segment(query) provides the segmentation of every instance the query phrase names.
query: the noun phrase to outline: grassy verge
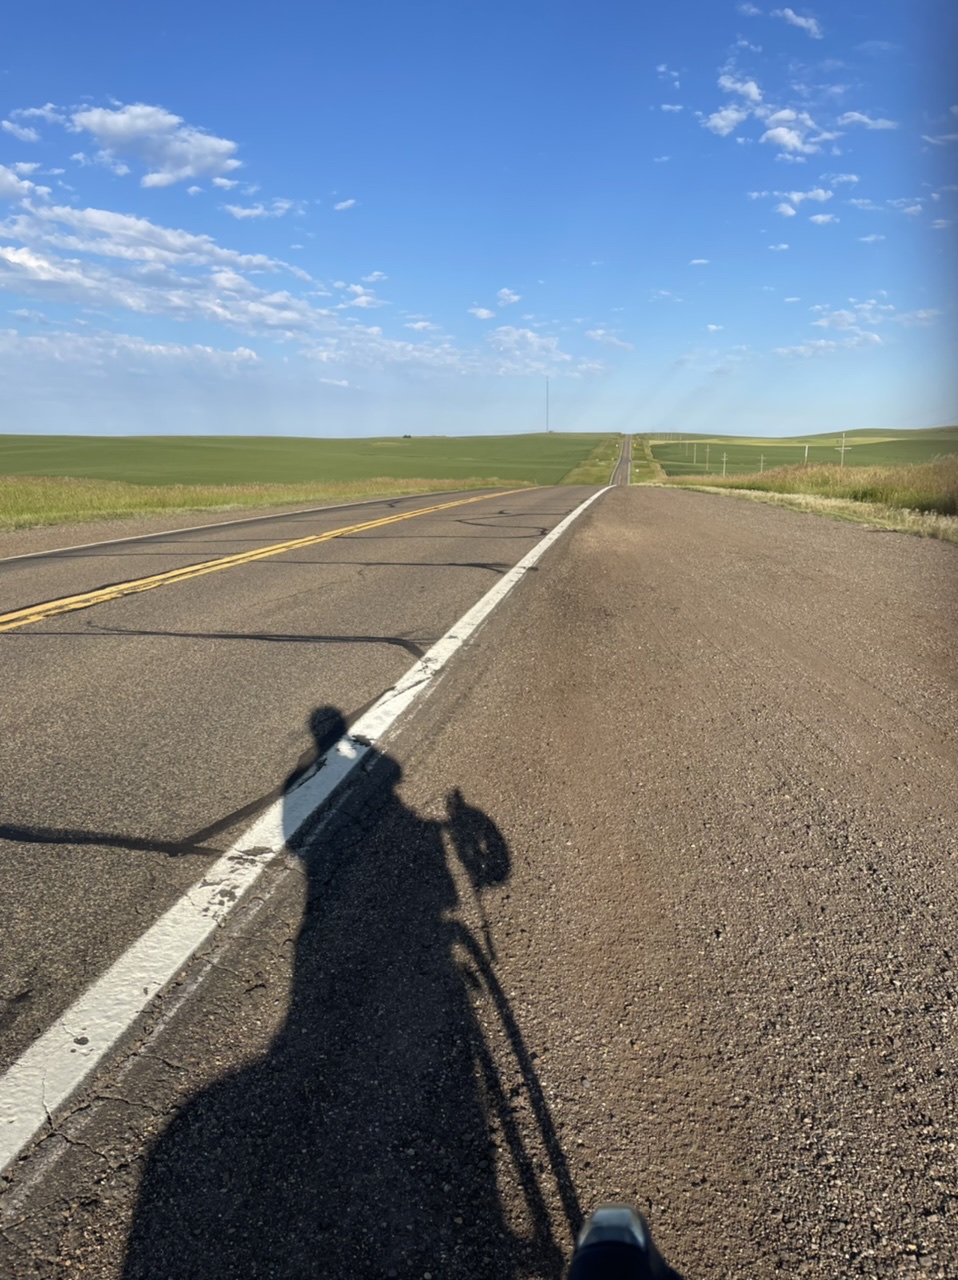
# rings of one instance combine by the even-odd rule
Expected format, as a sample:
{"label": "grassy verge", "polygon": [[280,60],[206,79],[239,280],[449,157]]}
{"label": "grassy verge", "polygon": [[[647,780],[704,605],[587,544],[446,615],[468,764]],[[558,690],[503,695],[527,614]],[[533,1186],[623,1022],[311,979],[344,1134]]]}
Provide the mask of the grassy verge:
{"label": "grassy verge", "polygon": [[510,489],[526,487],[528,481],[504,480],[489,476],[451,479],[395,478],[371,478],[359,481],[321,484],[147,485],[92,479],[22,476],[0,476],[0,531],[40,526],[193,511],[222,511],[271,507],[334,503],[407,494],[483,488]]}
{"label": "grassy verge", "polygon": [[632,466],[631,482],[635,484],[654,483],[665,479],[666,474],[661,465],[657,462],[652,453],[649,440],[645,438],[636,437],[633,441]]}
{"label": "grassy verge", "polygon": [[720,478],[709,476],[671,478],[662,483],[670,487],[685,487],[709,493],[727,493],[790,508],[958,543],[958,457],[951,456],[922,464],[894,467],[787,467],[746,476]]}
{"label": "grassy verge", "polygon": [[610,482],[613,471],[620,455],[622,444],[621,435],[603,437],[586,458],[564,476],[560,484],[592,485],[606,485]]}
{"label": "grassy verge", "polygon": [[889,467],[789,466],[752,474],[721,477],[711,476],[671,477],[668,484],[705,484],[712,487],[792,494],[811,494],[823,497],[884,505],[908,510],[958,516],[958,456],[946,456],[927,463]]}

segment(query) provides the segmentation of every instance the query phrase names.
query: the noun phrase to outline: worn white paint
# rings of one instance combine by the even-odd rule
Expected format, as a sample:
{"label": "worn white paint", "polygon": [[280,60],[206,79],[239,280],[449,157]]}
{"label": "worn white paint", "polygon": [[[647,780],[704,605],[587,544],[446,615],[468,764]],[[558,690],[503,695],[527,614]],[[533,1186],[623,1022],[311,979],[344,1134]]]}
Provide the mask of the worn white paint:
{"label": "worn white paint", "polygon": [[298,786],[274,803],[174,906],[159,919],[31,1045],[0,1079],[0,1172],[8,1167],[127,1033],[149,1002],[185,968],[305,821],[330,801],[331,797],[417,698],[421,697],[449,661],[543,554],[606,489],[601,489],[569,514],[483,596],[417,663],[360,718]]}

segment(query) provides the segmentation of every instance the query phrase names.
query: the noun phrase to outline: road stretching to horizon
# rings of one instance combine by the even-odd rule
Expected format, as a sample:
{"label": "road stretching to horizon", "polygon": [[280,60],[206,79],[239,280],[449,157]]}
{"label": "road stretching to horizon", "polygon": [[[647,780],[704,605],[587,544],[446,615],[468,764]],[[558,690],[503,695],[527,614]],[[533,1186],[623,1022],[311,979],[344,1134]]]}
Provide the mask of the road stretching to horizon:
{"label": "road stretching to horizon", "polygon": [[[718,496],[629,486],[625,450],[616,480],[545,552],[365,762],[361,783],[281,857],[4,1176],[0,1191],[0,1274],[24,1277],[428,1276],[560,1277],[582,1216],[602,1200],[631,1200],[646,1212],[666,1257],[688,1277],[958,1275],[958,752],[958,548]],[[214,526],[0,562],[0,630],[5,690],[0,829],[0,1072],[5,1070],[183,896],[317,758],[594,489],[553,487],[492,495],[433,495]]]}

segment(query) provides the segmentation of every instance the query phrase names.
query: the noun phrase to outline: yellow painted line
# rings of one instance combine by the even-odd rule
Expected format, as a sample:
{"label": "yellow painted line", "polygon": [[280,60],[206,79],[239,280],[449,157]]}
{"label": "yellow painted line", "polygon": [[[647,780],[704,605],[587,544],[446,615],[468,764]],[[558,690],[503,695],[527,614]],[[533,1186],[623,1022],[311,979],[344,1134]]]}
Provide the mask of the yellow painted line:
{"label": "yellow painted line", "polygon": [[0,615],[0,632],[8,631],[66,613],[87,608],[125,596],[184,581],[207,574],[261,560],[293,550],[319,544],[340,537],[363,532],[420,516],[529,490],[497,492],[435,505],[341,528],[187,566],[147,577],[114,584],[85,593],[45,602]]}

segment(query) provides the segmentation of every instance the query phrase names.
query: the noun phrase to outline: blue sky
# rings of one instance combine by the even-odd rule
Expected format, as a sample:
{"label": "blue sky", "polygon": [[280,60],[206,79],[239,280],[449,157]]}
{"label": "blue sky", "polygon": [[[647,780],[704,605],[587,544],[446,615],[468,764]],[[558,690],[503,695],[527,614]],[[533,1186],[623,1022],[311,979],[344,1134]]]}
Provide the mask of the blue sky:
{"label": "blue sky", "polygon": [[955,6],[947,0],[828,0],[812,8],[716,0],[666,4],[552,0],[393,0],[149,7],[103,0],[92,7],[41,0],[0,17],[0,431],[223,432],[330,435],[541,430],[548,376],[552,427],[562,430],[709,431],[781,435],[846,428],[935,426],[958,420],[953,307],[958,197],[958,90],[945,53],[958,45]]}

